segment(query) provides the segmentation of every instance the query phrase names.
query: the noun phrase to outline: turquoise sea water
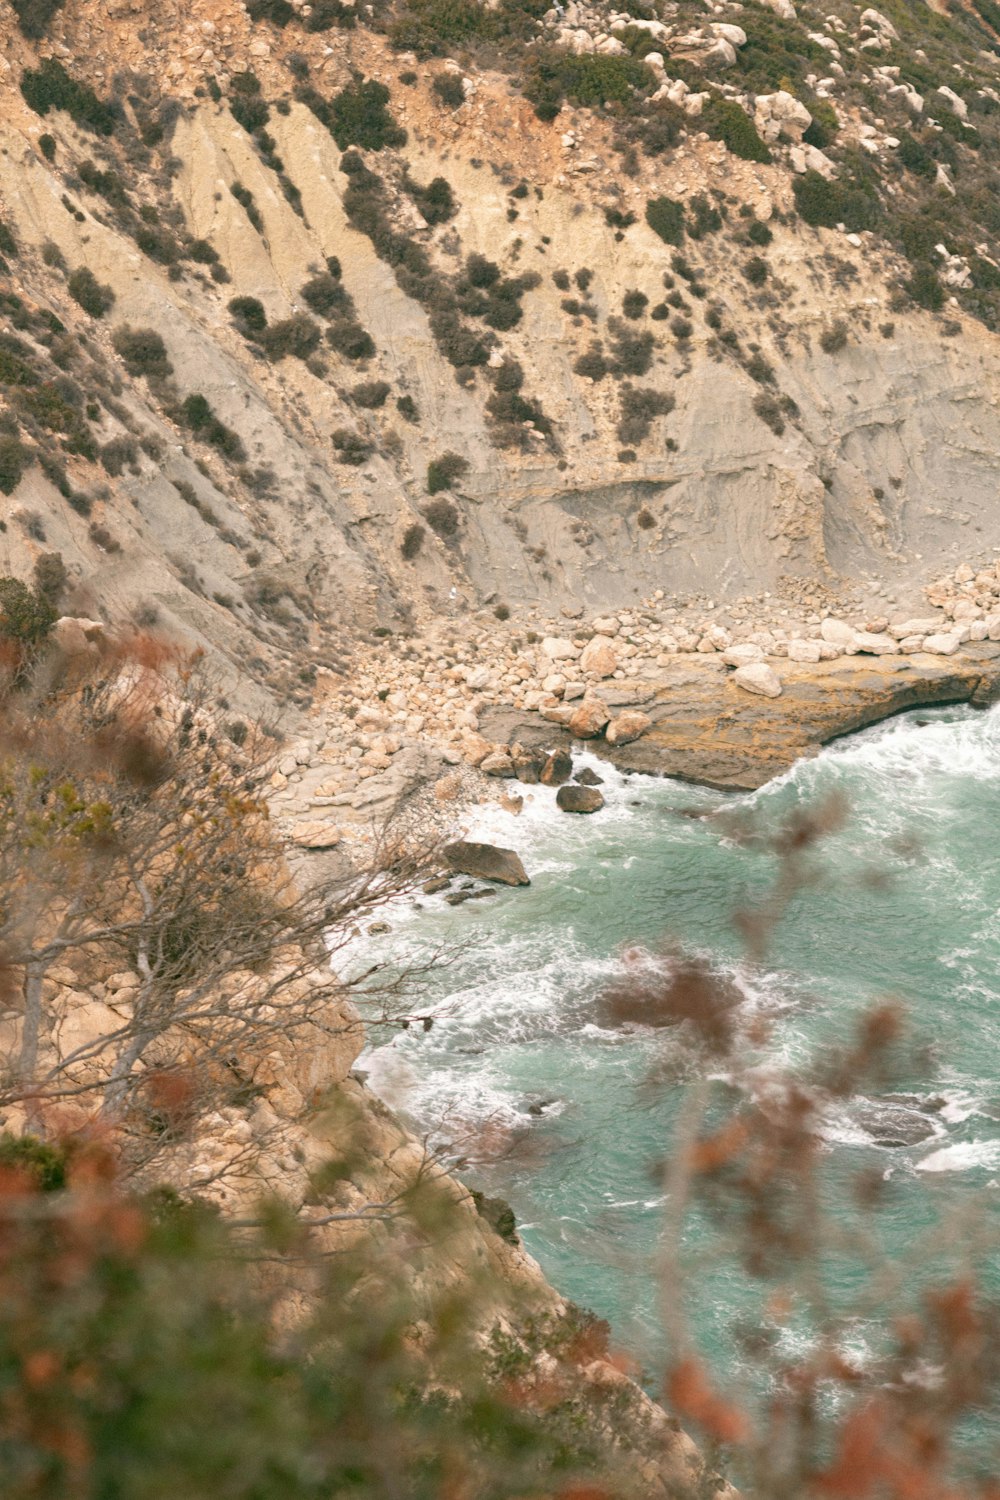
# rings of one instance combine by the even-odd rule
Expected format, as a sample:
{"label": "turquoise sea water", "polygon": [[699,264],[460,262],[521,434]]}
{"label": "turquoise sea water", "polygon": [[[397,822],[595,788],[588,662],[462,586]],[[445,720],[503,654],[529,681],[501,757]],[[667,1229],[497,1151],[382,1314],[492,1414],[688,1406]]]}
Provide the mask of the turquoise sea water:
{"label": "turquoise sea water", "polygon": [[[945,1266],[973,1260],[996,1292],[1000,1284],[1000,713],[947,709],[910,714],[840,742],[754,794],[731,796],[651,777],[625,778],[592,759],[606,783],[607,807],[592,818],[560,814],[550,788],[527,788],[522,816],[485,812],[471,833],[519,849],[533,885],[451,909],[437,896],[394,914],[385,949],[405,959],[444,945],[453,953],[418,1004],[439,1015],[430,1033],[414,1028],[369,1051],[370,1084],[465,1166],[467,1179],[513,1203],[526,1244],[559,1290],[610,1320],[616,1338],[655,1376],[668,1353],[655,1263],[666,1209],[661,1163],[692,1077],[727,1071],[699,1057],[684,1031],[610,1025],[600,997],[626,967],[671,944],[703,956],[739,987],[751,1074],[739,1087],[764,1090],[779,1069],[800,1069],[851,1037],[860,1010],[889,995],[906,1002],[914,1043],[902,1076],[881,1092],[867,1086],[830,1110],[823,1125],[823,1203],[834,1229],[871,1232],[900,1276],[849,1323],[844,1346],[861,1363],[872,1356],[886,1315]],[[705,1216],[695,1213],[687,1225],[685,1313],[699,1345],[720,1371],[740,1372],[739,1327],[760,1319],[758,1295]],[[835,792],[849,812],[812,861],[816,879],[796,890],[760,964],[747,961],[732,915],[770,890],[778,864],[764,837],[733,839],[734,818],[766,836],[798,808],[819,806]],[[835,1253],[822,1264],[832,1297],[846,1307],[867,1285],[863,1266],[849,1253]],[[1000,1458],[1000,1421],[984,1412],[971,1439],[982,1468]],[[884,1183],[884,1207],[875,1218],[858,1208],[848,1189],[862,1170]],[[986,1226],[985,1254],[965,1222],[974,1209]],[[725,1076],[711,1084],[716,1104],[731,1096]],[[806,1329],[779,1330],[790,1350]],[[933,1245],[919,1242],[939,1224]]]}

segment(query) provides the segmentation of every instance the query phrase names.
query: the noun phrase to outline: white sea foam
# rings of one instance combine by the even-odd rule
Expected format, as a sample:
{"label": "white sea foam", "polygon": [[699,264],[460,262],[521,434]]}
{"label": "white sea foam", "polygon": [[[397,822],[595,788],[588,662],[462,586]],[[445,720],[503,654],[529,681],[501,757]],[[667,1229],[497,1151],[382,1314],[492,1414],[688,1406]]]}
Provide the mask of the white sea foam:
{"label": "white sea foam", "polygon": [[961,1172],[979,1168],[990,1168],[1000,1164],[1000,1141],[976,1141],[956,1144],[935,1151],[915,1164],[917,1171],[927,1173]]}

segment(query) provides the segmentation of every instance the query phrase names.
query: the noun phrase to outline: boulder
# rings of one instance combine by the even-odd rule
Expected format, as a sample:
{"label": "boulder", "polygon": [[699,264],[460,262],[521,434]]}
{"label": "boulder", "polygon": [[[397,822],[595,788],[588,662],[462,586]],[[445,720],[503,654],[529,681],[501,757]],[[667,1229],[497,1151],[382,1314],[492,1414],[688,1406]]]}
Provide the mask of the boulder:
{"label": "boulder", "polygon": [[574,660],[578,654],[577,649],[572,642],[563,638],[547,637],[542,640],[540,649],[543,656],[551,661],[562,660]]}
{"label": "boulder", "polygon": [[484,774],[494,777],[508,778],[513,777],[515,773],[514,764],[510,755],[505,751],[495,751],[485,758],[480,764],[479,768]]}
{"label": "boulder", "polygon": [[617,669],[619,664],[616,653],[605,637],[598,635],[589,642],[581,654],[579,664],[584,671],[603,678],[611,676]]}
{"label": "boulder", "polygon": [[67,655],[96,655],[99,645],[104,639],[105,626],[100,622],[81,617],[63,616],[57,620],[52,628],[50,639]]}
{"label": "boulder", "polygon": [[651,720],[648,715],[638,710],[625,710],[614,719],[607,727],[605,734],[607,742],[614,745],[624,745],[637,740],[651,725]]}
{"label": "boulder", "polygon": [[335,847],[339,844],[341,837],[340,829],[331,823],[319,821],[311,821],[296,826],[291,835],[293,843],[298,847],[309,850],[321,850]]}
{"label": "boulder", "polygon": [[610,710],[601,699],[585,697],[574,710],[567,726],[574,738],[583,739],[595,738],[599,736],[611,718]]}
{"label": "boulder", "polygon": [[853,649],[855,653],[879,655],[890,654],[896,654],[898,650],[897,643],[893,637],[886,632],[857,631],[854,636]]}
{"label": "boulder", "polygon": [[589,767],[585,767],[573,775],[573,780],[581,785],[592,787],[599,786],[604,784],[603,778]]}
{"label": "boulder", "polygon": [[773,94],[757,96],[754,107],[755,122],[762,139],[773,145],[783,138],[799,142],[812,122],[811,114],[793,95],[784,90],[779,90]]}
{"label": "boulder", "polygon": [[456,873],[513,886],[529,885],[530,881],[519,857],[515,851],[486,843],[460,841],[445,845],[442,854],[448,868]]}
{"label": "boulder", "polygon": [[817,641],[805,639],[794,639],[788,642],[788,660],[806,663],[816,663],[822,658],[821,644]]}
{"label": "boulder", "polygon": [[737,669],[733,674],[732,680],[738,687],[755,694],[770,697],[780,696],[782,691],[781,680],[771,667],[764,663],[750,663]]}
{"label": "boulder", "polygon": [[932,634],[939,630],[942,622],[939,616],[909,619],[899,624],[889,626],[889,633],[896,639],[901,641],[912,636]]}
{"label": "boulder", "polygon": [[722,659],[726,666],[735,668],[755,662],[764,661],[766,653],[760,645],[748,642],[731,646],[722,652]]}
{"label": "boulder", "polygon": [[821,621],[820,630],[822,638],[827,642],[849,648],[853,646],[857,632],[848,623],[829,617]]}
{"label": "boulder", "polygon": [[959,648],[961,641],[958,634],[951,634],[939,633],[926,636],[923,645],[923,650],[931,654],[948,656],[954,654]]}
{"label": "boulder", "polygon": [[515,775],[518,780],[525,784],[533,785],[538,783],[543,769],[547,763],[544,753],[527,751],[519,747],[511,751]]}
{"label": "boulder", "polygon": [[563,811],[580,814],[588,814],[600,810],[604,805],[604,797],[597,788],[574,784],[568,784],[559,788],[556,799],[558,807]]}
{"label": "boulder", "polygon": [[544,763],[538,778],[543,785],[552,786],[558,786],[568,781],[572,773],[572,760],[569,752],[560,749],[552,752]]}

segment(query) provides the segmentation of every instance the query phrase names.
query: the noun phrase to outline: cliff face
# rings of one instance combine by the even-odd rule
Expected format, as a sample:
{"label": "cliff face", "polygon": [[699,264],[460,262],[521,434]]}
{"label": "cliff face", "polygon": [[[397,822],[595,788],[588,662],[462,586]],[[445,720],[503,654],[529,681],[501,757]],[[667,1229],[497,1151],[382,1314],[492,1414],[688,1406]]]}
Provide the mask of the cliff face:
{"label": "cliff face", "polygon": [[[936,316],[899,297],[899,257],[873,234],[809,227],[792,212],[795,176],[776,145],[772,163],[746,161],[689,123],[678,144],[624,177],[606,119],[566,105],[555,123],[543,123],[501,75],[478,70],[459,109],[442,105],[434,80],[462,77],[436,63],[406,73],[407,58],[366,28],[318,33],[252,23],[241,6],[205,2],[183,9],[70,3],[36,48],[2,16],[0,215],[10,234],[9,287],[30,313],[4,307],[39,382],[57,382],[85,425],[85,441],[67,444],[65,415],[30,414],[15,377],[2,392],[27,455],[19,482],[7,481],[0,568],[23,575],[39,550],[59,550],[73,575],[76,611],[159,620],[227,658],[253,703],[307,696],[316,669],[333,665],[359,631],[403,629],[415,614],[493,603],[622,607],[656,588],[725,598],[795,585],[814,592],[868,572],[906,581],[953,548],[957,522],[985,549],[996,531],[992,468],[999,434],[995,337],[952,304]],[[396,145],[347,157],[313,110],[351,83],[352,70],[386,82]],[[28,106],[17,85],[41,54],[54,54],[119,112],[109,135]],[[148,380],[120,354],[122,327],[156,330],[165,346],[169,374]],[[683,205],[707,227],[672,247],[645,220],[655,198]],[[68,293],[68,278],[83,267],[115,298],[102,317],[90,317]],[[310,319],[299,357],[267,339],[291,317]],[[269,329],[263,334],[226,310],[234,298],[257,298]],[[184,411],[191,396],[203,396],[231,443]],[[335,256],[332,304],[302,297]],[[448,453],[467,466],[428,485],[428,464]],[[343,322],[368,334],[359,359],[343,339]],[[438,178],[448,185],[443,209],[420,195]],[[64,467],[66,498],[53,465],[30,460],[47,447]]]}

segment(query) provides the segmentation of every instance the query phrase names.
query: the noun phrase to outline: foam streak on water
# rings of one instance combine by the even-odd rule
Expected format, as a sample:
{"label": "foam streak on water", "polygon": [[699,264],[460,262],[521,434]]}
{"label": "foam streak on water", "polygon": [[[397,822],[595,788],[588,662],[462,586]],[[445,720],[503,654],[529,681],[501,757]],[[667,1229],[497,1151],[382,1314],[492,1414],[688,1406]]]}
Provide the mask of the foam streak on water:
{"label": "foam streak on water", "polygon": [[[890,994],[905,1001],[921,1044],[913,1072],[893,1097],[860,1097],[831,1109],[823,1124],[834,1177],[866,1165],[892,1182],[887,1251],[901,1254],[934,1214],[962,1206],[973,1191],[995,1196],[1000,1144],[1000,712],[921,710],[842,741],[750,796],[729,796],[665,780],[624,776],[589,755],[580,757],[603,777],[607,807],[593,818],[563,815],[550,788],[525,786],[522,816],[484,809],[468,835],[517,848],[533,885],[452,909],[436,897],[396,916],[379,952],[404,959],[443,944],[460,944],[455,960],[436,978],[431,998],[441,1017],[430,1033],[410,1031],[370,1050],[371,1083],[464,1161],[482,1184],[512,1199],[530,1247],[562,1290],[601,1313],[650,1361],[662,1354],[651,1267],[663,1208],[650,1164],[664,1156],[682,1089],[697,1064],[683,1040],[609,1025],[598,998],[611,979],[669,941],[706,955],[740,987],[744,1017],[769,1016],[771,1037],[755,1062],[762,1085],[780,1068],[801,1066],[820,1048],[848,1040],[859,1009]],[[795,893],[762,968],[748,966],[732,926],[732,913],[768,891],[776,865],[763,840],[733,838],[733,819],[755,818],[769,829],[796,808],[814,806],[833,791],[846,799],[851,816],[824,844],[818,880]],[[693,1292],[693,1316],[704,1344],[723,1361],[732,1357],[731,1325],[743,1308],[744,1281],[721,1268],[703,1271]],[[694,1224],[690,1248],[697,1259],[702,1228]]]}

